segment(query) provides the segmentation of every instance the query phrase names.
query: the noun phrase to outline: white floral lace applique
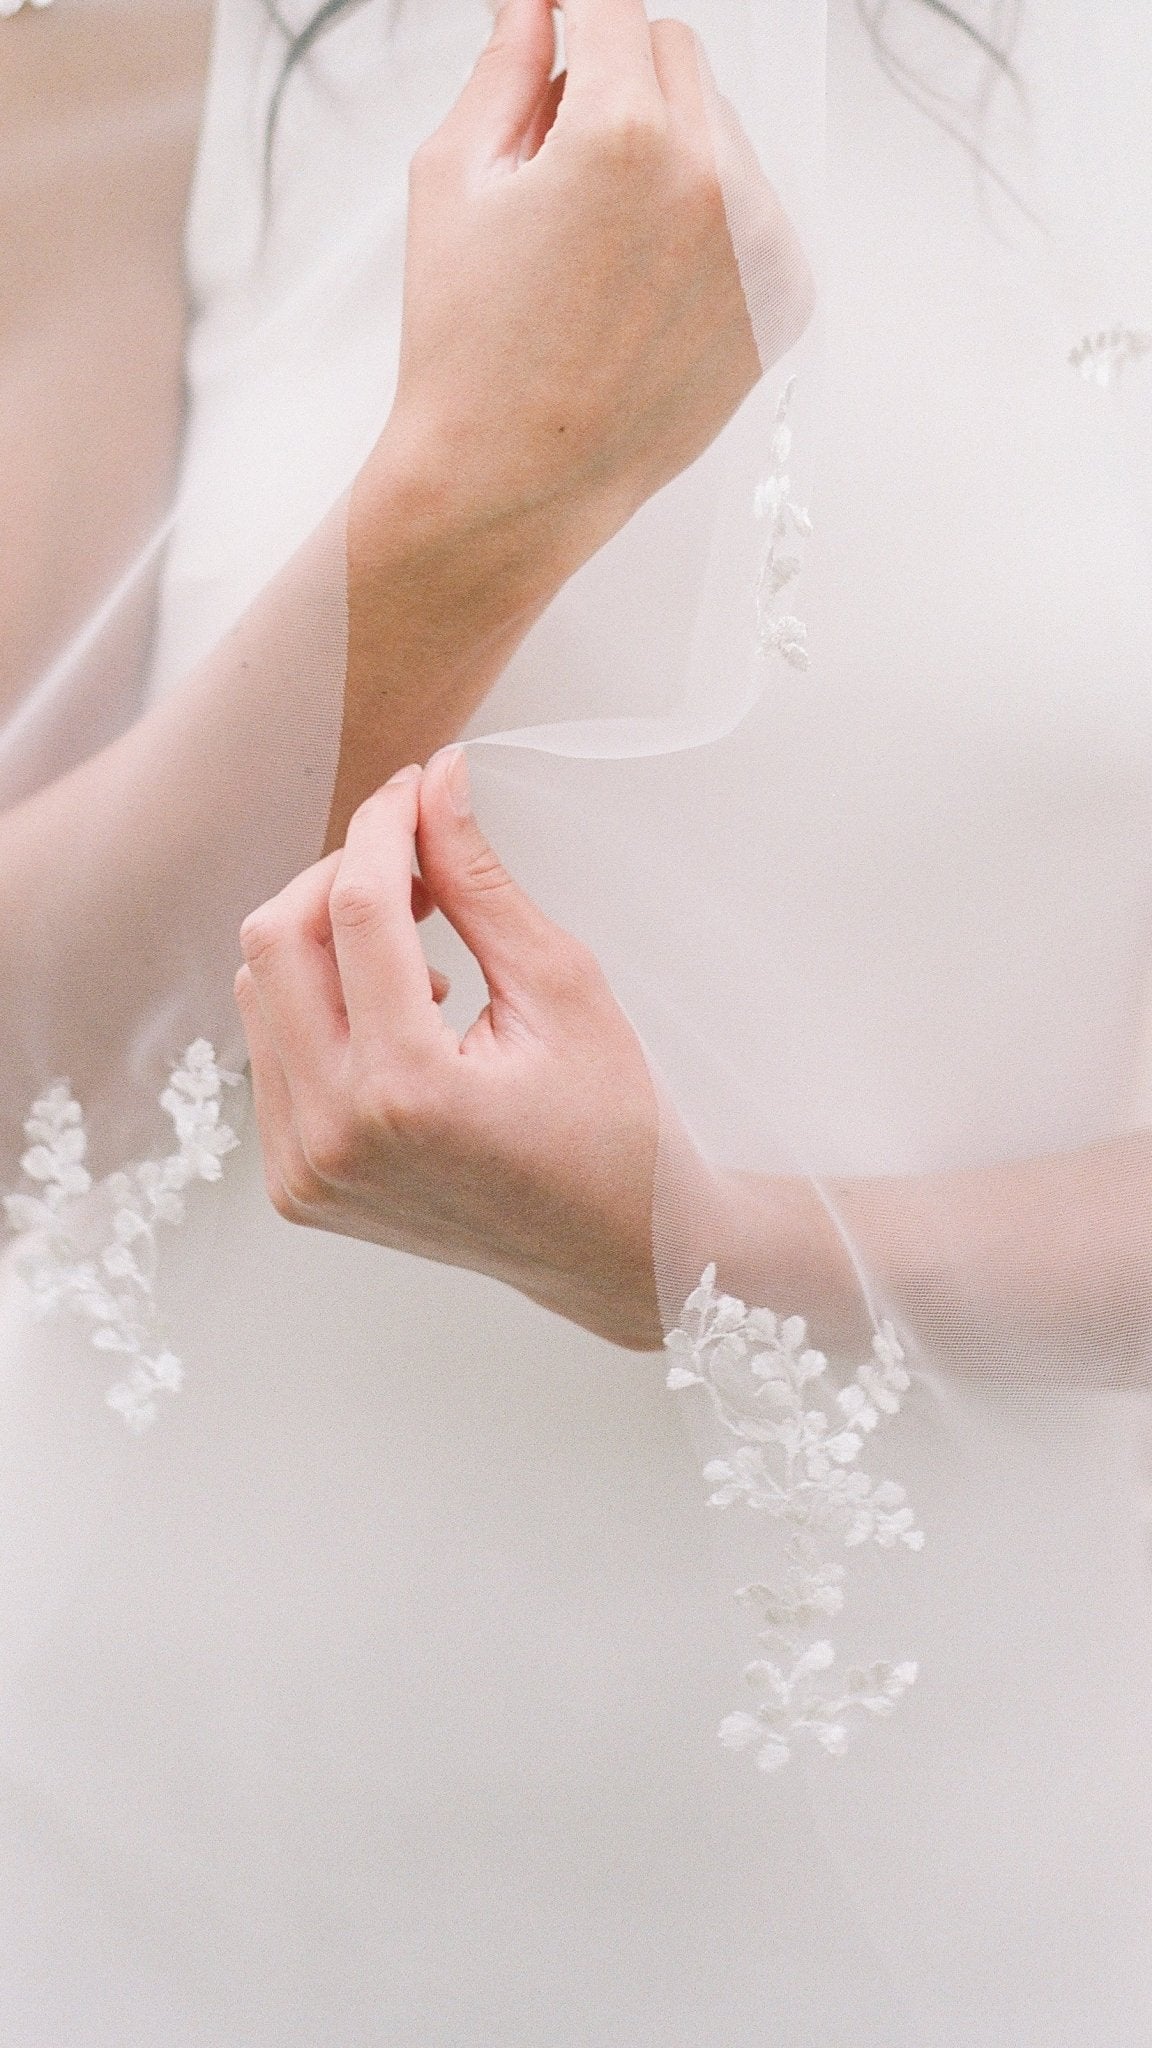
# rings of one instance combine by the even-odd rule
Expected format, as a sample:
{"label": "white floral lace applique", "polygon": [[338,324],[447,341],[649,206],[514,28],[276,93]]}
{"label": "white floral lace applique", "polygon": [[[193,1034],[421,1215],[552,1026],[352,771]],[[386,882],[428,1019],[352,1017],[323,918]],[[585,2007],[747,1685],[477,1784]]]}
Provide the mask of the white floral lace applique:
{"label": "white floral lace applique", "polygon": [[812,535],[810,512],[796,500],[788,470],[792,448],[791,407],[796,379],[789,379],[777,404],[771,448],[772,470],[757,487],[754,502],[755,517],[768,522],[768,538],[756,588],[758,635],[761,654],[777,653],[792,666],[803,671],[809,667],[807,626],[797,615],[777,609],[777,599],[798,574],[803,563],[793,544]]}
{"label": "white floral lace applique", "polygon": [[772,1772],[789,1762],[796,1739],[808,1735],[832,1755],[845,1751],[854,1712],[888,1715],[917,1677],[917,1664],[879,1662],[830,1678],[837,1656],[826,1625],[845,1605],[848,1569],[839,1554],[867,1543],[919,1551],[925,1541],[902,1485],[873,1480],[857,1467],[866,1437],[897,1412],[910,1383],[900,1345],[889,1323],[876,1332],[870,1358],[835,1392],[827,1385],[828,1359],[807,1344],[807,1323],[798,1316],[785,1319],[715,1291],[716,1268],[710,1265],[684,1307],[683,1324],[664,1340],[675,1359],[666,1381],[673,1392],[701,1385],[726,1432],[738,1441],[730,1455],[705,1466],[710,1503],[722,1508],[739,1503],[789,1526],[782,1582],[745,1585],[736,1595],[760,1620],[759,1640],[770,1654],[752,1661],[744,1674],[761,1697],[755,1709],[733,1712],[720,1724],[720,1740],[733,1750],[754,1750],[759,1768]]}
{"label": "white floral lace applique", "polygon": [[156,1395],[178,1391],[184,1377],[181,1362],[167,1346],[155,1293],[159,1224],[180,1224],[185,1214],[184,1192],[194,1181],[219,1181],[224,1157],[240,1143],[234,1130],[221,1117],[221,1088],[238,1084],[240,1077],[220,1069],[210,1043],[200,1039],[189,1046],[158,1100],[174,1126],[177,1149],[164,1159],[141,1162],[94,1182],[86,1166],[87,1138],[81,1109],[66,1082],[56,1082],[34,1105],[24,1128],[31,1143],[20,1164],[36,1193],[12,1193],[3,1199],[7,1221],[19,1237],[12,1256],[41,1316],[69,1310],[92,1324],[91,1345],[131,1362],[125,1377],[110,1388],[105,1398],[135,1433],[147,1429],[158,1413]]}
{"label": "white floral lace applique", "polygon": [[1116,385],[1127,367],[1152,352],[1152,331],[1119,326],[1083,338],[1069,353],[1068,362],[1087,381],[1105,390]]}

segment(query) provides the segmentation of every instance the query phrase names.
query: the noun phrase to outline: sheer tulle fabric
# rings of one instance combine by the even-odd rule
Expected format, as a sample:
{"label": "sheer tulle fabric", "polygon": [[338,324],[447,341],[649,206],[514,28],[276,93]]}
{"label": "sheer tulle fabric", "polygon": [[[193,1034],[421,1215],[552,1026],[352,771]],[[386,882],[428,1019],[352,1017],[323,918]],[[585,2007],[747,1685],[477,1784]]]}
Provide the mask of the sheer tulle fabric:
{"label": "sheer tulle fabric", "polygon": [[[59,287],[52,333],[83,334],[85,433],[114,443],[124,514],[76,546],[62,609],[37,598],[0,731],[6,803],[78,776],[13,844],[0,956],[2,1182],[20,1191],[21,1120],[41,1101],[25,1202],[59,1188],[77,1265],[106,1249],[107,1220],[152,1200],[139,1161],[182,1158],[171,1194],[221,1170],[180,1233],[148,1210],[149,1284],[198,1383],[141,1443],[121,1442],[90,1355],[27,1320],[26,1287],[62,1285],[26,1254],[40,1226],[19,1209],[5,1320],[8,1604],[16,1690],[4,1727],[17,1840],[6,1888],[28,1961],[2,1992],[29,2041],[47,2013],[60,2040],[321,2041],[819,2042],[822,2048],[1135,2048],[1148,2037],[1152,1694],[1143,1140],[1093,1190],[1078,1153],[1137,1121],[1149,891],[1152,375],[1147,21],[1135,0],[1089,18],[1068,0],[1028,12],[1014,55],[1029,101],[992,97],[981,144],[1015,198],[893,91],[849,7],[699,0],[729,224],[765,361],[776,307],[724,102],[729,101],[813,255],[818,316],[709,452],[572,581],[521,649],[469,735],[478,812],[508,863],[546,908],[596,947],[650,1055],[666,1109],[653,1224],[673,1392],[649,1391],[640,1368],[470,1279],[271,1230],[250,1143],[232,1161],[213,1139],[239,1099],[204,1050],[182,1068],[173,1141],[156,1097],[196,1039],[240,1065],[230,989],[240,917],[319,850],[335,771],[346,636],[341,496],[383,422],[396,366],[406,161],[457,91],[487,27],[472,5],[351,10],[286,94],[265,211],[264,117],[283,49],[256,0],[221,7],[188,226],[187,407],[178,457],[164,390],[125,427],[117,352]],[[73,176],[180,176],[172,122],[195,132],[198,92],[162,66],[129,121],[92,122],[95,40],[42,144]],[[842,1314],[793,1295],[730,1172],[805,1180],[845,1255]],[[71,358],[49,348],[10,357],[5,405],[49,404]],[[1026,1251],[1030,1161],[1070,1158],[1041,1261]],[[951,31],[908,12],[909,58],[951,81]],[[469,964],[441,930],[429,938],[464,1010],[477,992]],[[119,767],[88,803],[84,763],[111,740]],[[709,1474],[675,1463],[673,1401]],[[619,1959],[603,1898],[621,1904],[636,1960]],[[107,1717],[93,1728],[69,1683],[86,1671]],[[407,1868],[388,1862],[398,1814],[416,1817]],[[30,494],[38,562],[63,546]],[[587,1601],[587,1655],[554,1621]],[[542,1637],[566,1674],[559,1708],[541,1671]],[[501,1573],[514,1590],[484,1636],[484,1603]],[[1021,1243],[989,1276],[969,1246]],[[88,1162],[78,1152],[65,1075],[88,1120]],[[132,223],[113,211],[96,223],[121,254]],[[1103,1278],[1064,1255],[1092,1234]],[[92,1197],[73,1170],[132,1179]],[[167,1645],[144,1675],[133,1643]]]}
{"label": "sheer tulle fabric", "polygon": [[[1140,1018],[1147,953],[1147,702],[1141,657],[1152,595],[1141,540],[1150,463],[1146,317],[1151,156],[1140,101],[1147,21],[1128,7],[1087,22],[1079,9],[1036,10],[1015,50],[1028,106],[993,99],[981,137],[987,170],[902,136],[900,171],[878,176],[866,136],[875,101],[831,97],[832,224],[820,267],[821,325],[736,425],[759,452],[759,491],[733,490],[747,537],[767,502],[801,571],[777,605],[805,626],[755,631],[746,563],[724,613],[756,676],[728,738],[721,712],[741,667],[715,635],[694,689],[702,750],[637,766],[541,773],[501,760],[482,814],[555,911],[598,948],[652,1056],[665,1106],[653,1232],[677,1398],[688,1407],[743,1637],[721,1739],[774,1778],[809,1755],[810,1825],[848,1889],[888,1989],[866,1994],[846,1959],[827,2038],[984,2042],[1011,2023],[1030,2042],[1135,2041],[1147,2010],[1148,1811],[1142,1794],[1123,1812],[1091,1727],[1107,1724],[1122,1778],[1152,1735],[1146,1592],[1149,1146],[1140,1125]],[[704,1163],[812,1181],[812,1214],[840,1243],[840,1302],[813,1315],[775,1263],[779,1241]],[[1076,1938],[1113,1988],[1091,1996],[1065,1954],[1069,1885],[1086,1917]],[[1125,1533],[1106,1562],[1098,1547],[1106,1470],[1119,1471]],[[759,288],[737,188],[727,204],[752,306]],[[1123,1901],[1103,1874],[1121,1840],[1140,1875]],[[1089,1905],[1072,1870],[1100,1879]]]}

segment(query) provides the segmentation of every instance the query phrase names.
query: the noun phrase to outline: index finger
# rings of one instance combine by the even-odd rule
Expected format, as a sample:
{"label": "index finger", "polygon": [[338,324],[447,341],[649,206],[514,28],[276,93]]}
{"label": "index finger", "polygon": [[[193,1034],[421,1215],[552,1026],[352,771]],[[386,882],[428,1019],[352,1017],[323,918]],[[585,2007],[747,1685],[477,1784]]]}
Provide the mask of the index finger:
{"label": "index finger", "polygon": [[331,855],[296,877],[278,896],[245,919],[241,932],[241,943],[250,976],[289,1083],[296,1079],[308,1083],[323,1069],[342,1037],[341,993],[336,968],[327,946],[329,927],[328,899],[336,868],[336,855]]}
{"label": "index finger", "polygon": [[350,823],[328,902],[335,951],[351,1038],[417,1047],[439,1036],[439,1018],[413,911],[413,861],[419,806],[420,768],[403,769],[361,806]]}
{"label": "index finger", "polygon": [[565,98],[571,101],[594,95],[602,112],[609,112],[623,102],[642,107],[645,101],[663,104],[653,55],[650,28],[643,0],[563,0],[564,46],[567,75]]}

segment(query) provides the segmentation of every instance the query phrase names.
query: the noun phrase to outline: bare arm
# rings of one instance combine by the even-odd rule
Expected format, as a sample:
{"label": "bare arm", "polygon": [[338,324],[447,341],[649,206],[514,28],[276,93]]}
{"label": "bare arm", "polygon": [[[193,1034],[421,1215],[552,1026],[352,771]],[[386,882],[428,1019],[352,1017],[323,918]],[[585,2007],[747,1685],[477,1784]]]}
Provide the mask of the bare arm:
{"label": "bare arm", "polygon": [[950,1172],[829,1180],[820,1195],[808,1181],[737,1176],[714,1181],[718,1209],[713,1237],[725,1285],[751,1299],[767,1298],[811,1316],[827,1346],[851,1348],[864,1337],[863,1304],[850,1246],[882,1312],[894,1313],[930,1352],[961,1373],[1043,1377],[1054,1384],[1146,1385],[1152,1368],[1152,1133],[1141,1129],[1074,1150]]}
{"label": "bare arm", "polygon": [[[183,1029],[167,998],[190,988],[200,1006],[188,1028],[213,1033],[242,913],[311,857],[322,841],[335,771],[328,839],[336,845],[355,806],[401,761],[424,758],[463,723],[555,588],[654,490],[708,444],[760,373],[733,256],[688,32],[651,32],[638,0],[578,0],[569,11],[569,71],[562,100],[548,92],[553,27],[545,0],[511,0],[465,94],[414,167],[400,386],[389,422],[351,493],[187,684],[123,735],[0,821],[0,981],[13,994],[6,1026],[4,1103],[15,1118],[27,1102],[18,1075],[62,1071],[95,1103],[126,1059]],[[807,317],[807,273],[767,185],[765,219],[781,245],[781,350]]]}
{"label": "bare arm", "polygon": [[[464,757],[458,752],[433,762],[421,781],[398,780],[369,800],[353,822],[344,853],[313,869],[248,922],[239,993],[249,1039],[270,1194],[284,1216],[486,1272],[613,1341],[643,1350],[662,1342],[653,1253],[653,1200],[661,1113],[639,1044],[588,950],[550,922],[506,874],[467,809]],[[825,1349],[868,1349],[872,1328],[851,1245],[882,1313],[893,1313],[933,1359],[974,1378],[1041,1377],[1050,1385],[1146,1385],[1152,1368],[1152,1133],[1140,1131],[1073,1152],[951,1173],[832,1181],[821,1193],[807,1180],[723,1174],[710,1168],[666,1114],[655,1229],[673,1276],[663,1318],[672,1319],[710,1261],[718,1264],[720,1286],[754,1303],[805,1316]],[[434,1000],[406,893],[414,849],[431,896],[480,963],[491,1000],[462,1041],[449,1030]]]}
{"label": "bare arm", "polygon": [[[81,1099],[100,1108],[105,1079],[133,1060],[136,1034],[167,1014],[173,991],[186,1005],[177,1039],[227,1032],[239,925],[266,877],[281,883],[314,855],[323,839],[338,752],[345,659],[346,515],[337,508],[194,675],[119,738],[0,819],[0,977],[8,1021],[4,1063],[40,1079],[66,1073]],[[489,683],[530,613],[518,586],[484,569],[474,541],[457,550],[452,522],[419,521],[409,509],[416,488],[397,475],[392,517],[382,519],[371,574],[352,589],[348,663],[380,717],[379,729],[350,747],[345,729],[339,786],[355,800],[411,751],[427,749],[461,720]],[[8,1108],[14,1127],[28,1111],[30,1086],[7,1083]]]}

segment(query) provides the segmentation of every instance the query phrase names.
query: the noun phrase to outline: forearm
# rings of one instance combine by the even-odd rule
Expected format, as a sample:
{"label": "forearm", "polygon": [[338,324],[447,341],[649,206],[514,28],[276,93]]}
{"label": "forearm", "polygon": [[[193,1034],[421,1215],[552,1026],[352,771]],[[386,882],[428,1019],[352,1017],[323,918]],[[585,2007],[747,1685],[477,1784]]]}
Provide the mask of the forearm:
{"label": "forearm", "polygon": [[872,1310],[894,1316],[942,1365],[977,1377],[1006,1372],[1048,1378],[1055,1383],[1123,1385],[1145,1382],[1152,1334],[1152,1133],[1138,1132],[1074,1151],[951,1173],[832,1180],[820,1187],[801,1179],[717,1175],[709,1228],[722,1284],[748,1299],[807,1316],[819,1341],[833,1351],[857,1346]]}
{"label": "forearm", "polygon": [[448,445],[434,432],[417,436],[393,418],[350,496],[347,522],[348,602],[347,656],[338,765],[327,835],[328,847],[341,845],[351,813],[396,769],[428,757],[457,736],[579,557],[568,523],[527,509],[489,511],[483,491],[463,484]]}
{"label": "forearm", "polygon": [[1079,1149],[953,1173],[839,1184],[829,1191],[849,1233],[876,1276],[880,1290],[924,1342],[959,1372],[1039,1375],[1055,1383],[1145,1384],[1152,1330],[1152,1135],[1138,1131]]}
{"label": "forearm", "polygon": [[393,768],[434,749],[464,721],[549,593],[546,572],[503,528],[487,548],[482,534],[448,507],[414,514],[418,486],[409,470],[375,464],[370,521],[338,506],[201,667],[116,741],[0,820],[0,1046],[6,1180],[32,1092],[47,1074],[66,1074],[108,1132],[113,1159],[139,1106],[112,1100],[126,1074],[144,1065],[153,1082],[189,1038],[204,1034],[227,1046],[237,1033],[231,991],[243,915],[317,856],[324,839]]}

